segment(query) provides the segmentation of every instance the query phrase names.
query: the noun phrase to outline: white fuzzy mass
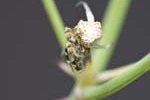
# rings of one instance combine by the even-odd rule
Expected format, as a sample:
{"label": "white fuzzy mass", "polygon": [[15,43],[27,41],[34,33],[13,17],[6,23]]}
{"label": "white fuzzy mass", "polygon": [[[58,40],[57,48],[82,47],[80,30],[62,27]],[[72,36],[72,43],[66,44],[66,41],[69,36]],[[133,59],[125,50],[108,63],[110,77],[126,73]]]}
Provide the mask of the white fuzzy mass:
{"label": "white fuzzy mass", "polygon": [[101,38],[102,35],[101,26],[100,22],[94,22],[90,21],[92,22],[80,20],[77,26],[78,34],[81,38],[83,42],[88,43],[92,43],[96,40],[100,38]]}

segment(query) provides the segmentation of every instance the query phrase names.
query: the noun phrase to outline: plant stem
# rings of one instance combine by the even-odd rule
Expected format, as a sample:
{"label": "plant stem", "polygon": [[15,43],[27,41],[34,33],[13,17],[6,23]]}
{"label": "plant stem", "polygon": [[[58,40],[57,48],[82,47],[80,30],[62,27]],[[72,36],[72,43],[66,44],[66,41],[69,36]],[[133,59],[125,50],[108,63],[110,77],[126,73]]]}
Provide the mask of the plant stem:
{"label": "plant stem", "polygon": [[42,0],[43,4],[48,16],[48,18],[53,28],[58,41],[62,49],[64,48],[66,39],[65,40],[64,29],[64,24],[56,7],[56,5],[54,1],[52,0]]}
{"label": "plant stem", "polygon": [[129,64],[119,67],[109,70],[103,71],[103,72],[99,74],[94,77],[94,81],[97,81],[94,83],[99,83],[97,84],[103,83],[112,79],[116,77],[121,75],[121,74],[126,72],[132,67],[134,66],[132,65],[136,63],[132,63],[130,64]]}
{"label": "plant stem", "polygon": [[111,56],[113,52],[119,36],[119,34],[122,28],[123,24],[124,21],[130,4],[131,2],[131,0],[110,0],[109,5],[108,3],[108,7],[104,16],[102,24],[103,32],[103,36],[102,40],[98,41],[98,44],[112,44],[110,48],[109,49],[97,50],[93,51],[92,57],[94,73],[96,72],[97,74],[100,70],[101,72],[108,64]]}
{"label": "plant stem", "polygon": [[83,97],[85,97],[85,100],[90,100],[88,99],[95,98],[100,99],[110,95],[111,94],[112,94],[118,91],[126,86],[135,80],[147,71],[149,71],[150,67],[150,53],[147,55],[142,59],[136,63],[125,72],[123,72],[120,76],[116,77],[104,84],[103,85],[95,86],[88,87],[83,90],[83,95],[84,93]]}

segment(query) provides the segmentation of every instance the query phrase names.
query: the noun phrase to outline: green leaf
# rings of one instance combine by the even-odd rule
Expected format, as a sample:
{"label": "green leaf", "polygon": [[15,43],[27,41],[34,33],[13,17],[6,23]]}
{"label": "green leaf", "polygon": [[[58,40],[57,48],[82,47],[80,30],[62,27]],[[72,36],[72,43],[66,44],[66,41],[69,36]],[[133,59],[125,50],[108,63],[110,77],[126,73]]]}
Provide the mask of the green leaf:
{"label": "green leaf", "polygon": [[64,29],[64,24],[56,7],[56,5],[54,1],[52,0],[42,0],[43,4],[48,16],[50,22],[53,28],[56,35],[57,39],[59,43],[62,48],[63,49],[65,45],[66,39],[65,40]]}
{"label": "green leaf", "polygon": [[123,25],[124,20],[128,11],[129,6],[131,2],[131,0],[109,0],[109,2],[108,7],[104,16],[104,18],[102,24],[103,38],[97,42],[99,43],[97,44],[111,44],[111,47],[108,49],[104,49],[96,50],[92,51],[92,60],[94,73],[96,72],[97,74],[100,70],[101,72],[108,64],[115,47],[116,44],[121,30]]}
{"label": "green leaf", "polygon": [[127,70],[121,74],[122,75],[116,77],[102,85],[100,85],[88,87],[81,91],[83,91],[83,96],[85,99],[86,100],[92,99],[93,98],[100,99],[108,96],[118,91],[126,86],[135,80],[143,74],[150,69],[150,54],[147,54],[145,57],[136,63],[131,67]]}

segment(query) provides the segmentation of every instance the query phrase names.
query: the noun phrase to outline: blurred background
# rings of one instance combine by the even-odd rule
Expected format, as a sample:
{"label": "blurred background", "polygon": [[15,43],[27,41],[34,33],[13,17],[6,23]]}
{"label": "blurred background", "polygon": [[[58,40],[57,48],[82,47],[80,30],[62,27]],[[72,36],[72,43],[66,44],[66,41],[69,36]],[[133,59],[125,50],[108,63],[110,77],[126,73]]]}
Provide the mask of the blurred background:
{"label": "blurred background", "polygon": [[[63,96],[67,96],[71,89],[73,85],[73,79],[61,71],[56,64],[60,57],[61,52],[53,31],[47,17],[40,0],[1,0],[0,7],[0,36],[1,55],[1,66],[8,68],[5,74],[6,78],[8,77],[6,88],[2,84],[3,93],[5,92],[9,95],[1,95],[0,98],[6,97],[9,100],[54,100]],[[149,6],[150,2],[149,0],[132,0],[132,4],[129,10],[129,12],[124,24],[120,38],[116,49],[108,68],[109,69],[132,62],[136,61],[145,55],[150,51],[150,30],[149,26],[150,22],[149,18],[150,18]],[[146,73],[136,81],[125,88],[109,97],[103,100],[146,100],[150,99],[149,92],[150,94],[150,73]],[[81,6],[76,8],[75,5],[79,0],[55,0],[61,15],[63,19],[66,26],[74,27],[80,19],[86,20],[84,10]],[[109,0],[83,0],[88,3],[92,10],[95,16],[96,20],[101,21],[105,10]],[[5,98],[0,100],[6,100]]]}

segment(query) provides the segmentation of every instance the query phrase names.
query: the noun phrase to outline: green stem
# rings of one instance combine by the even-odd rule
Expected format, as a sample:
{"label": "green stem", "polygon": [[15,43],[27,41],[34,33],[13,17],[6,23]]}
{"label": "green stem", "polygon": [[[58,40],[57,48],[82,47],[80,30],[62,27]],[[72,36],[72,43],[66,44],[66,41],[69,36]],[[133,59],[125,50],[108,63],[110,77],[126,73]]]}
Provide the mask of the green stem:
{"label": "green stem", "polygon": [[126,86],[135,80],[143,74],[150,69],[150,54],[147,55],[142,59],[136,63],[125,72],[123,73],[119,76],[114,78],[106,83],[102,85],[88,87],[83,90],[83,95],[84,93],[83,97],[85,97],[85,100],[90,100],[88,99],[95,98],[100,99],[110,95],[118,91]]}
{"label": "green stem", "polygon": [[106,67],[109,62],[111,56],[113,52],[119,36],[120,30],[122,29],[123,23],[127,13],[129,6],[131,2],[131,0],[110,0],[108,7],[104,16],[103,22],[102,24],[103,32],[103,36],[102,40],[98,41],[98,44],[112,44],[110,48],[109,49],[105,49],[97,50],[93,51],[93,53],[92,57],[94,73],[96,72],[97,74],[100,70],[101,72]]}
{"label": "green stem", "polygon": [[131,69],[132,66],[133,68],[133,64],[134,64],[136,63],[132,63],[127,65],[122,66],[109,70],[104,71],[94,77],[94,81],[97,81],[94,83],[99,83],[97,84],[103,83],[112,79],[116,77],[121,75],[121,74],[126,72]]}
{"label": "green stem", "polygon": [[64,32],[64,24],[56,7],[56,5],[54,1],[52,0],[42,0],[43,4],[48,16],[50,22],[53,28],[56,35],[58,41],[62,49],[63,49],[65,45],[65,40],[66,42]]}

